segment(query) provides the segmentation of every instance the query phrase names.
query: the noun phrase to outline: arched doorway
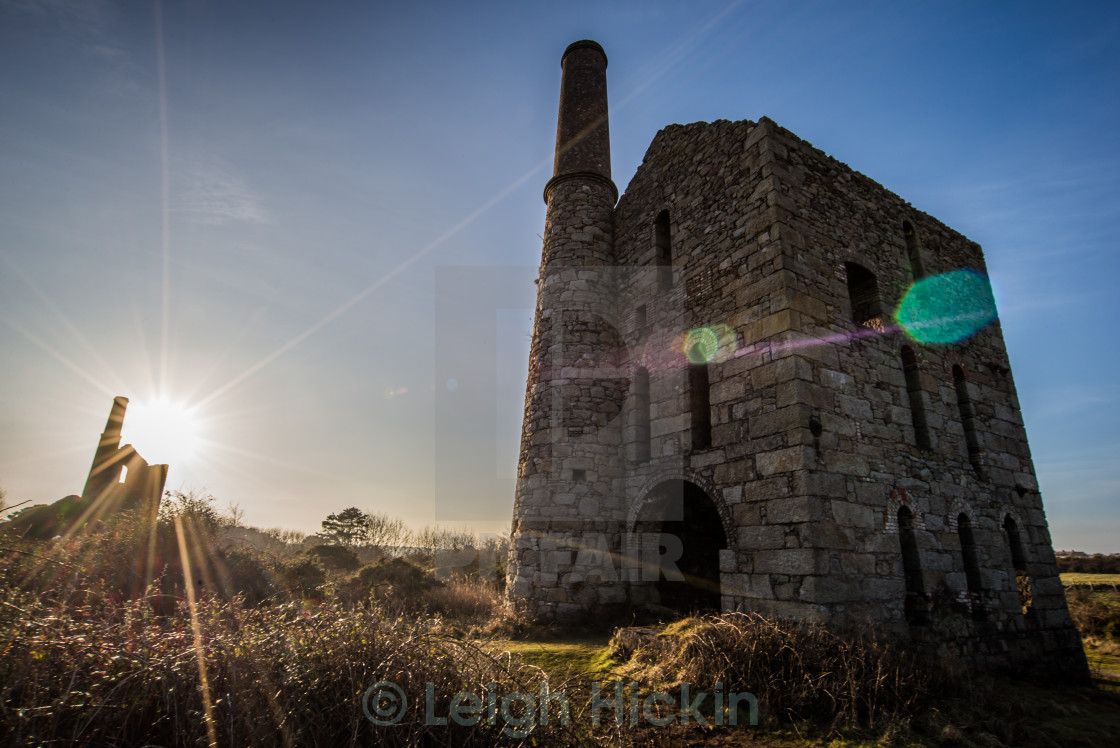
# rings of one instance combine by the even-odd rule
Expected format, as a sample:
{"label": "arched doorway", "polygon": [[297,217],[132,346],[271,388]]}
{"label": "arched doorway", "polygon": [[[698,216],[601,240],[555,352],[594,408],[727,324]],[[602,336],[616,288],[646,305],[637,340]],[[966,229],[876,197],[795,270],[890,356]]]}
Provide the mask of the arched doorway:
{"label": "arched doorway", "polygon": [[656,585],[661,605],[683,613],[717,611],[721,609],[719,551],[729,546],[719,509],[704,490],[689,481],[677,479],[663,482],[649,492],[640,507],[633,530],[644,563],[642,581]]}

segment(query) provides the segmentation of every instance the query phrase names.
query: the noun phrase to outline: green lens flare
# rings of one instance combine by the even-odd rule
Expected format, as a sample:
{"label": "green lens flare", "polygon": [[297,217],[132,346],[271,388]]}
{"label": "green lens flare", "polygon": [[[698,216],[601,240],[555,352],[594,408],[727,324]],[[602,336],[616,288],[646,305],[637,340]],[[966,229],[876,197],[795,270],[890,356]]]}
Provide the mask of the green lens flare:
{"label": "green lens flare", "polygon": [[959,270],[948,273],[921,279],[907,292],[895,314],[895,321],[917,342],[941,344],[959,342],[973,335],[997,317],[994,299],[988,277],[970,270]]}
{"label": "green lens flare", "polygon": [[686,355],[691,363],[696,364],[707,363],[714,358],[719,349],[719,336],[712,328],[703,327],[690,330],[685,339],[683,348]]}

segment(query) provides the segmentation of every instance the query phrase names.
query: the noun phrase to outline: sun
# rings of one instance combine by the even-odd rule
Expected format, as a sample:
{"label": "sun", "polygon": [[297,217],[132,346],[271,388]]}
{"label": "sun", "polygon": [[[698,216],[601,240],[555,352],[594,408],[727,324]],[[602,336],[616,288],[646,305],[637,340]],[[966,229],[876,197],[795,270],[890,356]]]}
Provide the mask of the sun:
{"label": "sun", "polygon": [[195,407],[163,398],[150,399],[129,404],[122,430],[122,442],[129,443],[151,464],[167,464],[174,467],[189,464],[198,456],[202,443],[202,421]]}

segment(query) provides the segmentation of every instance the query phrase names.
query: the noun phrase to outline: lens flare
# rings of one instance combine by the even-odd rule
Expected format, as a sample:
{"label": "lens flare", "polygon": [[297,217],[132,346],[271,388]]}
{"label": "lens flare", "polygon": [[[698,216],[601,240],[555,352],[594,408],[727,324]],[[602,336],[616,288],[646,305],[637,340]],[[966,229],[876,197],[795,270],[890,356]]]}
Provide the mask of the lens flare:
{"label": "lens flare", "polygon": [[133,445],[150,464],[163,463],[178,466],[190,462],[195,458],[203,442],[202,425],[197,408],[162,398],[156,398],[151,400],[134,402],[129,406],[123,428],[122,441]]}
{"label": "lens flare", "polygon": [[728,326],[724,324],[717,324],[710,327],[694,328],[685,335],[682,345],[682,350],[692,364],[702,364],[722,361],[732,356],[737,348],[737,340],[735,332]]}
{"label": "lens flare", "polygon": [[895,321],[912,338],[918,342],[940,344],[960,342],[972,335],[997,318],[993,294],[988,278],[980,273],[968,270],[960,270],[922,279],[912,286],[903,299],[895,315]]}

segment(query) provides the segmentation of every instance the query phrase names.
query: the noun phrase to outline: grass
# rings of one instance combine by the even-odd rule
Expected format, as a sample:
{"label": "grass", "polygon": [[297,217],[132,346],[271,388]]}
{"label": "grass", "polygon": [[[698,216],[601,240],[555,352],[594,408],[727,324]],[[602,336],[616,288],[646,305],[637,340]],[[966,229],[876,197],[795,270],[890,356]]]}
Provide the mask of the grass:
{"label": "grass", "polygon": [[[1120,731],[1120,696],[1086,689],[1057,691],[1015,682],[963,678],[945,686],[920,663],[866,640],[793,624],[733,615],[680,621],[661,630],[650,650],[621,653],[602,636],[589,633],[555,639],[505,639],[476,644],[456,633],[443,618],[389,615],[378,606],[344,606],[328,601],[254,605],[205,597],[157,616],[146,598],[81,605],[6,588],[0,610],[0,746],[59,742],[182,745],[208,743],[244,745],[494,745],[520,742],[486,727],[429,726],[416,722],[375,729],[361,714],[361,693],[375,680],[394,680],[417,698],[427,682],[435,683],[437,713],[447,714],[449,698],[458,691],[482,693],[494,682],[498,693],[537,692],[543,679],[569,696],[574,724],[538,728],[524,744],[549,745],[1062,745],[1107,746]],[[643,695],[656,689],[671,693],[683,678],[698,684],[724,683],[727,691],[751,690],[764,702],[765,727],[739,729],[636,725],[589,725],[589,683],[621,680],[637,682]]]}
{"label": "grass", "polygon": [[1095,676],[1103,679],[1120,682],[1120,645],[1113,641],[1096,639],[1091,637],[1084,640],[1085,653],[1091,670]]}
{"label": "grass", "polygon": [[1120,585],[1120,574],[1114,573],[1087,573],[1067,572],[1059,575],[1064,586],[1079,585]]}
{"label": "grass", "polygon": [[1003,741],[1011,745],[1037,745],[1084,746],[1090,748],[1114,746],[1120,733],[1120,698],[1114,693],[1092,688],[1065,689],[1060,691],[1034,684],[1005,680],[993,680],[992,687],[1000,690],[992,696],[1000,708],[980,710],[974,707],[963,711],[961,724],[973,731],[991,728],[993,732],[1002,731],[1011,739]]}
{"label": "grass", "polygon": [[[556,632],[501,613],[498,591],[473,579],[437,580],[430,570],[393,558],[356,568],[307,556],[283,558],[220,546],[212,526],[182,517],[155,529],[126,524],[41,545],[0,541],[0,638],[0,746],[58,743],[112,745],[559,745],[818,745],[1111,746],[1120,732],[1120,687],[1103,677],[1120,667],[1115,621],[1120,620],[1120,595],[1111,590],[1070,589],[1070,608],[1082,629],[1100,687],[1061,689],[971,674],[942,660],[915,657],[896,643],[863,632],[835,631],[820,625],[736,614],[685,619],[650,630]],[[624,682],[641,698],[657,692],[679,697],[686,682],[696,691],[752,692],[759,700],[762,727],[714,728],[591,722],[591,685]],[[540,725],[524,738],[502,732],[502,723],[430,724],[420,717],[427,684],[431,684],[436,715],[448,715],[454,694],[538,694],[546,682],[549,691],[565,693],[571,705],[571,723]],[[408,719],[375,727],[363,712],[384,704],[367,699],[369,685],[384,680],[398,683],[414,702]],[[514,701],[510,719],[527,716]]]}
{"label": "grass", "polygon": [[553,676],[565,679],[574,676],[596,677],[609,676],[612,664],[609,658],[608,636],[588,637],[578,636],[552,641],[529,641],[501,640],[493,643],[497,650],[509,652],[526,664],[540,669]]}

